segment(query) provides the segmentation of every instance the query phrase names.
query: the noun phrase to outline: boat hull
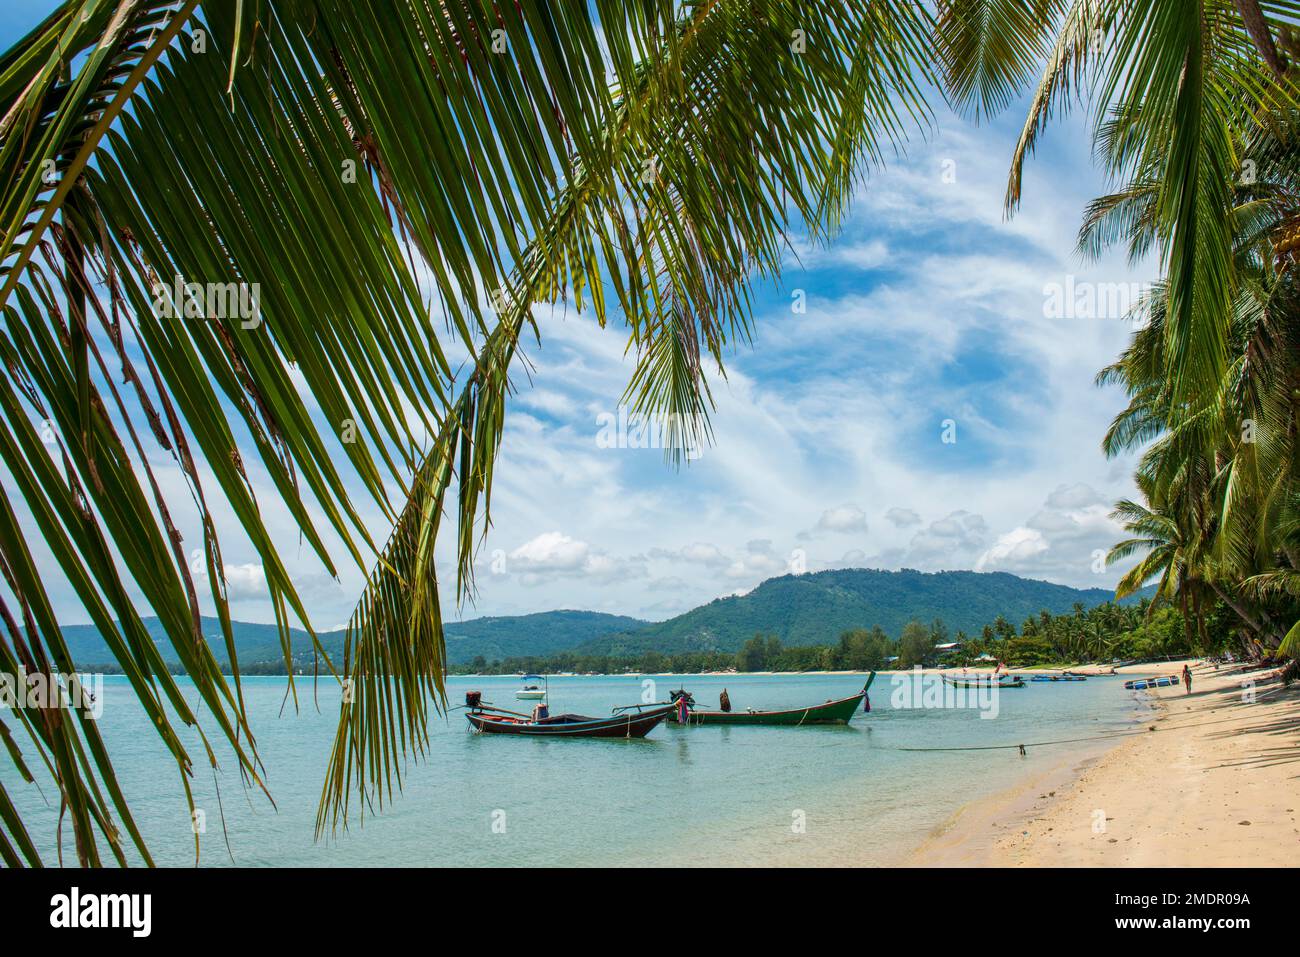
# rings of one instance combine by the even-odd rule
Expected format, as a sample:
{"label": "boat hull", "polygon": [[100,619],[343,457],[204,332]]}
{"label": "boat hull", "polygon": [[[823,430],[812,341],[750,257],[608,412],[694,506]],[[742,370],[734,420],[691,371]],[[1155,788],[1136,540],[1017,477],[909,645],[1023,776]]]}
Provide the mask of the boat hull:
{"label": "boat hull", "polygon": [[1124,688],[1128,690],[1147,690],[1152,688],[1169,687],[1177,686],[1181,679],[1177,676],[1162,676],[1157,678],[1129,680],[1124,683]]}
{"label": "boat hull", "polygon": [[961,688],[996,688],[1005,689],[1026,687],[1026,683],[1021,679],[1008,682],[997,682],[961,679],[954,679],[944,675],[944,681],[951,686]]}
{"label": "boat hull", "polygon": [[562,716],[548,721],[538,722],[474,711],[467,712],[466,717],[474,730],[484,733],[563,738],[584,737],[607,738],[643,738],[667,717],[674,708],[667,706],[652,711],[630,712],[606,718],[587,718],[583,716]]}
{"label": "boat hull", "polygon": [[[782,711],[748,711],[744,712],[688,711],[686,725],[762,725],[795,726],[822,724],[847,724],[864,699],[865,691],[851,697],[804,708]],[[679,716],[675,713],[669,717],[672,722],[682,724]]]}

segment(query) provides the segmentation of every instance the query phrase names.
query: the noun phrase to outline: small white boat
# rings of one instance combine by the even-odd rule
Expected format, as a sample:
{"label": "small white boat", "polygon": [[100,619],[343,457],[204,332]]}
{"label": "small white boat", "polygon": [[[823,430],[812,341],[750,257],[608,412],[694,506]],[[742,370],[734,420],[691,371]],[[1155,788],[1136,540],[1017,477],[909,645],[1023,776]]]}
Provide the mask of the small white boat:
{"label": "small white boat", "polygon": [[516,699],[545,700],[547,696],[546,680],[543,676],[533,675],[522,675],[523,686],[515,692]]}

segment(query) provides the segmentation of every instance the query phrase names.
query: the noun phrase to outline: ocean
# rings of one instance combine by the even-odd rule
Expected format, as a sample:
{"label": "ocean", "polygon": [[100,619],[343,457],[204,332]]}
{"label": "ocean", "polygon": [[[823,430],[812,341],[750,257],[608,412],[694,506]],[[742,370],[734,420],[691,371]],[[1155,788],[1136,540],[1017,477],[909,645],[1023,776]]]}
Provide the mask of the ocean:
{"label": "ocean", "polygon": [[[274,807],[261,792],[243,785],[229,760],[214,772],[193,732],[183,735],[195,762],[192,786],[202,822],[199,863],[204,866],[481,866],[886,865],[897,862],[963,805],[1005,789],[1089,745],[1043,745],[1039,742],[1099,737],[1130,727],[1144,712],[1140,696],[1124,691],[1120,677],[1090,678],[1087,682],[1037,683],[997,694],[996,715],[982,718],[979,708],[916,707],[893,677],[881,673],[871,689],[872,712],[858,712],[849,726],[768,727],[660,726],[643,740],[525,738],[471,733],[460,710],[432,721],[430,745],[422,758],[407,760],[403,792],[363,818],[355,797],[348,829],[316,841],[312,832],[341,693],[335,684],[298,678],[299,709],[295,714],[284,677],[245,677],[246,698]],[[123,678],[104,678],[101,730],[137,821],[159,865],[194,864],[193,828],[178,774]],[[714,707],[724,686],[736,710],[797,707],[851,695],[862,687],[861,675],[581,676],[550,678],[551,711],[606,715],[613,706],[667,698],[669,690],[685,686],[704,709]],[[23,783],[7,760],[0,760],[0,780],[21,812],[47,864],[57,862],[57,792]],[[515,702],[516,677],[450,678],[448,705],[461,705],[466,689],[482,690],[484,699],[513,710],[530,710],[534,702]],[[64,826],[64,862],[76,863],[69,826]],[[996,747],[1005,749],[954,751],[912,749]]]}

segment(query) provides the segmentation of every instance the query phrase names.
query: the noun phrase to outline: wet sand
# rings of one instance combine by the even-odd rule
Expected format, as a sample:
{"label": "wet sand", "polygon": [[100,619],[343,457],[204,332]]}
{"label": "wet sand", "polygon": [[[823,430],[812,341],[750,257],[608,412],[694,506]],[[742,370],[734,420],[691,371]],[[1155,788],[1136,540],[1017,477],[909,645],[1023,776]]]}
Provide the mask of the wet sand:
{"label": "wet sand", "polygon": [[[1048,770],[999,795],[967,806],[928,837],[906,862],[918,866],[1296,866],[1300,857],[1300,683],[1285,691],[1275,672],[1194,663],[1192,695],[1179,686],[1143,692],[1156,707],[1141,731],[1069,753]],[[1141,675],[1180,673],[1183,662],[1120,669]]]}

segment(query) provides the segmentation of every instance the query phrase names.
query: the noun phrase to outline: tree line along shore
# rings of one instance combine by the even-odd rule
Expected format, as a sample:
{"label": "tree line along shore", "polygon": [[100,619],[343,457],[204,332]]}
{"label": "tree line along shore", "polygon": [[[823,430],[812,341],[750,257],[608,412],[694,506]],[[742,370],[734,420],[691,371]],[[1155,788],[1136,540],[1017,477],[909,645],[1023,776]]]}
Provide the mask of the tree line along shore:
{"label": "tree line along shore", "polygon": [[845,630],[833,644],[785,645],[777,636],[756,634],[734,652],[716,650],[663,653],[651,650],[637,655],[621,656],[567,652],[544,656],[514,656],[490,661],[484,656],[450,667],[449,674],[577,673],[582,674],[656,673],[866,671],[941,666],[965,667],[998,660],[1011,667],[1035,667],[1124,660],[1206,656],[1231,652],[1251,658],[1255,649],[1223,607],[1207,614],[1203,628],[1188,630],[1176,608],[1154,606],[1149,598],[1132,605],[1107,603],[1088,609],[1078,603],[1069,614],[1054,615],[1044,610],[1016,626],[1000,615],[975,635],[950,630],[940,618],[928,624],[913,620],[894,638],[878,626]]}

